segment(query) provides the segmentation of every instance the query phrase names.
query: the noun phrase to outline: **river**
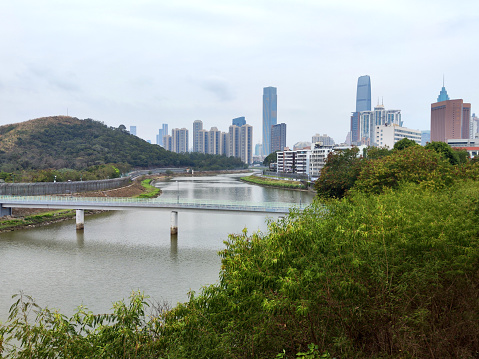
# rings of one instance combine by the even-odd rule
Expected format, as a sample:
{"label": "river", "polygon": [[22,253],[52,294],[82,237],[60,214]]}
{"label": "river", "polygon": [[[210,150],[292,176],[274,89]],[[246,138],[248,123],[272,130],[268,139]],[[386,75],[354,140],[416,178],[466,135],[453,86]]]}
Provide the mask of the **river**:
{"label": "river", "polygon": [[[220,269],[220,259],[217,253],[225,247],[223,243],[230,233],[239,233],[246,227],[249,233],[267,230],[267,218],[276,219],[275,215],[208,212],[179,212],[178,222],[179,232],[176,240],[170,237],[170,213],[166,211],[113,211],[86,217],[84,232],[76,232],[74,220],[37,228],[20,230],[0,234],[0,322],[7,320],[9,308],[13,302],[12,295],[21,291],[32,296],[40,306],[59,309],[64,314],[71,315],[77,306],[83,304],[95,313],[110,313],[113,302],[128,298],[132,291],[139,290],[150,296],[151,300],[171,304],[186,301],[190,290],[199,291],[202,286],[215,283]],[[241,182],[238,175],[220,175],[208,177],[179,177],[155,183],[163,192],[161,196],[185,199],[217,199],[234,201],[311,203],[313,195],[309,193],[262,187]]]}

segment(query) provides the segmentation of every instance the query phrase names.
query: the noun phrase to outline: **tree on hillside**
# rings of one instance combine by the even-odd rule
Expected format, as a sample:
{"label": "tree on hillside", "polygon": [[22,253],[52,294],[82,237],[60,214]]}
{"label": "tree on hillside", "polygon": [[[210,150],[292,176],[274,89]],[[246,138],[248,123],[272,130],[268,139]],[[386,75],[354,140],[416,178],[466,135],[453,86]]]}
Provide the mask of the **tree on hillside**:
{"label": "tree on hillside", "polygon": [[406,148],[413,146],[418,146],[418,144],[414,141],[407,138],[404,138],[394,144],[394,150],[403,150]]}
{"label": "tree on hillside", "polygon": [[314,186],[319,197],[326,198],[343,198],[347,191],[353,187],[359,174],[363,158],[357,156],[359,151],[357,147],[354,148],[341,151],[336,151],[329,153],[326,163],[321,172],[319,177]]}

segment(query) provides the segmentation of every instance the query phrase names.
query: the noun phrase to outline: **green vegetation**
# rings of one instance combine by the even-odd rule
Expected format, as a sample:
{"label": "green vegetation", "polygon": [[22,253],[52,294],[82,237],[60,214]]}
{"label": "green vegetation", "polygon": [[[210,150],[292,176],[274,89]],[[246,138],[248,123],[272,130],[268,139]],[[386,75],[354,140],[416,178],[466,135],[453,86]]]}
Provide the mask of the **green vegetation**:
{"label": "green vegetation", "polygon": [[277,152],[279,151],[275,151],[268,155],[263,161],[263,165],[267,167],[269,167],[270,163],[276,163],[277,161]]}
{"label": "green vegetation", "polygon": [[64,169],[83,171],[94,166],[109,164],[123,164],[130,167],[191,167],[197,170],[218,170],[242,168],[246,166],[239,158],[201,154],[197,153],[179,154],[168,151],[159,146],[150,144],[138,137],[131,135],[122,128],[108,127],[101,122],[90,119],[81,120],[76,118],[61,116],[36,119],[16,124],[0,126],[0,171],[17,174],[23,171],[33,170]]}
{"label": "green vegetation", "polygon": [[[407,146],[400,150],[370,152],[370,156],[358,158],[352,153],[334,156],[326,171],[328,179],[336,183],[338,187],[320,181],[319,188],[327,188],[329,192],[319,193],[325,204],[317,202],[301,212],[292,212],[285,218],[269,223],[268,232],[248,234],[246,229],[240,234],[230,236],[221,252],[222,266],[217,284],[205,287],[200,293],[191,293],[188,301],[168,310],[148,303],[142,294],[134,293],[129,303],[115,303],[113,314],[94,315],[82,307],[70,319],[54,311],[37,308],[28,297],[19,297],[12,307],[9,320],[0,328],[0,349],[13,350],[12,357],[232,358],[329,358],[476,358],[479,348],[479,165],[476,160],[454,165],[439,153],[417,146]],[[150,304],[155,310],[150,316],[144,313]],[[333,177],[332,168],[338,169],[338,178]],[[344,163],[349,163],[354,169],[349,171]],[[13,349],[14,337],[19,346]]]}
{"label": "green vegetation", "polygon": [[152,179],[146,179],[141,181],[141,184],[146,190],[147,191],[137,196],[139,198],[155,198],[161,193],[160,189],[151,185]]}
{"label": "green vegetation", "polygon": [[305,185],[302,182],[289,180],[283,180],[252,175],[251,176],[241,177],[241,180],[252,183],[269,186],[285,188],[300,189],[304,189]]}
{"label": "green vegetation", "polygon": [[13,229],[25,227],[30,225],[34,225],[48,221],[53,220],[59,220],[64,219],[71,218],[75,216],[75,210],[54,210],[56,211],[45,212],[38,214],[22,217],[24,218],[18,218],[4,219],[0,220],[0,231]]}

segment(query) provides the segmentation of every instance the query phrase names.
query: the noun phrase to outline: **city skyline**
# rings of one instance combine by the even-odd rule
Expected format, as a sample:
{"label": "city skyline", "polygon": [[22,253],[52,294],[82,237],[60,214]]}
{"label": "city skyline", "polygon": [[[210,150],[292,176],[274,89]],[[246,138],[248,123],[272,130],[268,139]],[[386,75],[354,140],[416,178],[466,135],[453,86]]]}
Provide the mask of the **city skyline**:
{"label": "city skyline", "polygon": [[[228,3],[207,0],[201,3],[182,0],[171,3],[149,1],[95,2],[88,0],[63,3],[47,0],[40,4],[29,0],[2,3],[0,24],[3,34],[0,44],[5,50],[0,71],[0,125],[25,121],[34,118],[67,114],[80,118],[92,118],[114,127],[136,125],[139,137],[154,141],[161,123],[169,123],[171,128],[189,127],[196,118],[225,129],[233,116],[245,116],[254,128],[254,144],[261,141],[262,110],[261,89],[271,84],[280,90],[279,121],[288,124],[288,145],[308,140],[313,133],[328,133],[337,143],[344,142],[350,126],[350,114],[355,109],[356,81],[363,74],[370,74],[374,88],[372,102],[384,96],[389,108],[400,108],[407,127],[423,130],[430,128],[430,105],[437,97],[443,78],[451,98],[463,98],[473,105],[471,111],[478,113],[479,90],[475,84],[474,71],[478,54],[476,28],[479,3],[465,0],[463,7],[446,1],[391,1],[380,4],[374,0],[361,2],[339,0],[334,2],[294,1],[274,2],[269,1]],[[468,48],[467,56],[456,55]]]}

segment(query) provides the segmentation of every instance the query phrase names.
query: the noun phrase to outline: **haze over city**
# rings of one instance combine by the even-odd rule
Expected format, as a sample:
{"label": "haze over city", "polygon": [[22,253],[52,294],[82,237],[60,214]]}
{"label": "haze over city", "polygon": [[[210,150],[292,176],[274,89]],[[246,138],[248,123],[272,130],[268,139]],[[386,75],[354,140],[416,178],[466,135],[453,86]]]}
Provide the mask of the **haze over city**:
{"label": "haze over city", "polygon": [[349,130],[351,113],[355,110],[356,83],[359,76],[370,74],[373,106],[380,99],[388,109],[401,109],[404,126],[425,131],[430,128],[430,104],[436,101],[445,75],[445,85],[451,98],[461,98],[472,104],[472,112],[476,112],[479,96],[476,75],[478,52],[477,30],[479,3],[475,1],[333,1],[247,1],[235,2],[213,1],[71,1],[67,2],[19,0],[0,4],[0,46],[4,49],[0,71],[0,125],[60,114],[99,120],[110,126],[136,125],[138,136],[153,142],[162,123],[168,123],[170,128],[185,127],[191,131],[193,120],[202,120],[205,128],[215,126],[226,132],[234,117],[244,116],[254,129],[254,144],[261,141],[263,87],[274,86],[278,92],[278,122],[288,125],[287,145],[291,146],[297,141],[309,141],[315,133],[325,133],[343,143]]}

